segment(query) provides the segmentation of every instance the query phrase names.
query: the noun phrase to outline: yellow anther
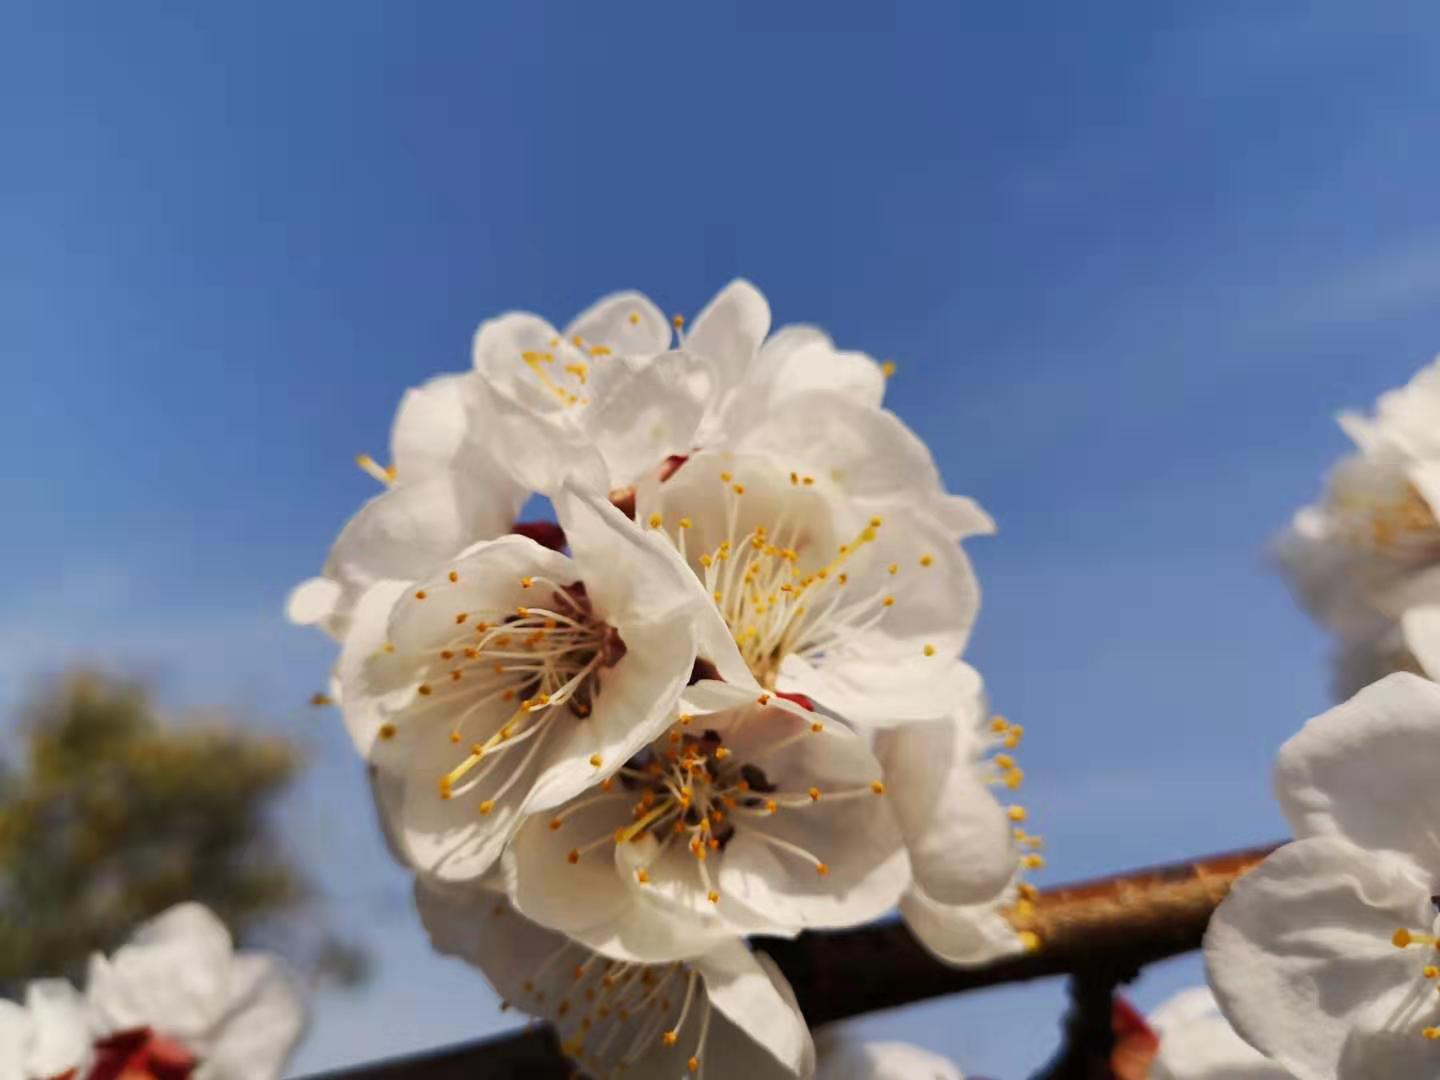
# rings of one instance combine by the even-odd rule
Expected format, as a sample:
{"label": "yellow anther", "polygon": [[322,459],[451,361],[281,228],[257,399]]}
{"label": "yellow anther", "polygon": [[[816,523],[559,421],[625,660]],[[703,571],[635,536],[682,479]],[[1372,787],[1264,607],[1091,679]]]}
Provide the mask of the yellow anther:
{"label": "yellow anther", "polygon": [[808,789],[809,798],[813,801],[819,801],[822,793],[818,787],[813,786]]}
{"label": "yellow anther", "polygon": [[811,722],[810,729],[811,733],[819,733],[824,730],[824,726],[822,722],[818,721]]}
{"label": "yellow anther", "polygon": [[1015,805],[1008,808],[1007,813],[1010,819],[1015,822],[1021,822],[1027,819],[1028,814],[1026,810],[1023,806]]}
{"label": "yellow anther", "polygon": [[323,692],[315,692],[309,700],[309,704],[315,707],[319,707],[334,704],[334,699],[329,695]]}
{"label": "yellow anther", "polygon": [[893,606],[895,602],[895,597],[888,595],[882,599],[882,606],[888,608]]}
{"label": "yellow anther", "polygon": [[468,613],[464,612],[460,612],[455,615],[454,620],[456,624],[463,624],[468,617]]}
{"label": "yellow anther", "polygon": [[892,576],[898,574],[899,567],[897,563],[891,563],[887,568],[888,573]]}
{"label": "yellow anther", "polygon": [[389,740],[393,738],[397,732],[396,726],[392,723],[387,722],[379,726],[378,733],[379,737],[383,740]]}
{"label": "yellow anther", "polygon": [[522,588],[527,589],[531,588],[534,583],[534,578],[530,576],[525,576],[520,579],[520,584]]}
{"label": "yellow anther", "polygon": [[558,817],[554,817],[548,822],[550,830],[557,830],[561,828],[563,824],[563,820]]}
{"label": "yellow anther", "polygon": [[1045,864],[1044,857],[1037,854],[1027,854],[1021,858],[1021,864],[1028,869],[1035,870],[1043,868]]}
{"label": "yellow anther", "polygon": [[699,1061],[697,1056],[691,1056],[687,1062],[687,1069],[692,1073],[698,1072],[699,1066]]}
{"label": "yellow anther", "polygon": [[637,870],[635,877],[638,883],[643,884],[648,884],[650,881],[650,877],[647,871],[644,868]]}
{"label": "yellow anther", "polygon": [[1422,1035],[1427,1039],[1432,1041],[1440,1038],[1440,1028],[1430,1026],[1422,1029]]}
{"label": "yellow anther", "polygon": [[425,600],[429,594],[425,590],[421,589],[416,591],[414,595],[416,600]]}
{"label": "yellow anther", "polygon": [[883,795],[886,790],[884,783],[881,781],[877,780],[871,782],[870,787],[873,793],[877,795]]}
{"label": "yellow anther", "polygon": [[714,890],[710,890],[707,894],[707,898],[710,903],[714,904],[718,903],[720,896],[718,892]]}
{"label": "yellow anther", "polygon": [[1394,947],[1403,948],[1407,947],[1414,942],[1414,937],[1408,929],[1400,928],[1395,931],[1391,940]]}
{"label": "yellow anther", "polygon": [[679,314],[675,314],[672,318],[672,324],[676,330],[682,329],[685,324],[685,319],[683,315]]}
{"label": "yellow anther", "polygon": [[693,526],[693,522],[691,518],[687,516],[688,517],[682,517],[678,523],[679,528],[684,529],[688,529]]}
{"label": "yellow anther", "polygon": [[1022,950],[1028,953],[1032,953],[1038,951],[1041,946],[1041,940],[1035,932],[1027,930],[1018,931],[1018,937]]}
{"label": "yellow anther", "polygon": [[628,322],[632,325],[638,325],[640,321],[640,316],[638,312],[631,312],[628,317]]}
{"label": "yellow anther", "polygon": [[652,512],[648,518],[648,523],[651,528],[659,528],[663,522],[663,518],[661,514],[657,512]]}
{"label": "yellow anther", "polygon": [[1426,965],[1421,972],[1426,979],[1435,979],[1440,976],[1440,967],[1433,965]]}
{"label": "yellow anther", "polygon": [[870,528],[879,528],[883,523],[883,519],[878,516],[872,516],[868,523]]}
{"label": "yellow anther", "polygon": [[1004,783],[1007,788],[1011,790],[1017,789],[1022,785],[1024,776],[1023,770],[1016,768],[1011,770],[1004,776]]}
{"label": "yellow anther", "polygon": [[816,871],[819,876],[828,876],[830,869],[827,864],[823,862],[819,862],[816,866]]}
{"label": "yellow anther", "polygon": [[591,755],[588,760],[591,766],[597,768],[602,765],[602,757],[597,753]]}
{"label": "yellow anther", "polygon": [[428,684],[420,684],[417,688],[417,692],[423,696],[429,696],[432,692],[432,687]]}
{"label": "yellow anther", "polygon": [[733,480],[733,476],[729,471],[720,472],[720,479],[725,483],[729,483]]}
{"label": "yellow anther", "polygon": [[990,728],[993,733],[1000,734],[1006,732],[1009,726],[1008,721],[1003,716],[997,715],[990,720]]}
{"label": "yellow anther", "polygon": [[488,815],[494,810],[494,801],[489,799],[482,801],[479,805],[479,812],[483,815]]}
{"label": "yellow anther", "polygon": [[668,1030],[662,1034],[662,1045],[669,1047],[676,1045],[678,1038],[678,1032],[672,1030]]}
{"label": "yellow anther", "polygon": [[573,848],[567,853],[567,861],[571,864],[577,864],[580,858],[579,849]]}
{"label": "yellow anther", "polygon": [[743,495],[745,492],[745,488],[743,484],[739,483],[732,484],[732,491],[737,495]]}
{"label": "yellow anther", "polygon": [[1013,758],[1006,754],[997,754],[994,759],[996,766],[1002,769],[1008,770],[1014,768],[1015,762]]}
{"label": "yellow anther", "polygon": [[768,813],[772,814],[776,813],[778,809],[778,805],[776,801],[772,799],[766,800],[765,806]]}
{"label": "yellow anther", "polygon": [[922,555],[919,561],[920,565],[927,568],[933,565],[934,560],[932,555],[928,554]]}
{"label": "yellow anther", "polygon": [[897,365],[895,361],[891,360],[884,360],[880,366],[882,374],[886,379],[893,377],[897,370]]}

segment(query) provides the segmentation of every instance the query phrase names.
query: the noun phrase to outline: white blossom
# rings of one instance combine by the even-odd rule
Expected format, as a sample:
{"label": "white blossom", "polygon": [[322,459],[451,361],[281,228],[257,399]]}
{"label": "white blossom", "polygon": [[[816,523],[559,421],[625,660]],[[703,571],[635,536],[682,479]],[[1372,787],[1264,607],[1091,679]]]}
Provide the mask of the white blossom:
{"label": "white blossom", "polygon": [[1418,373],[1408,385],[1381,396],[1374,415],[1344,414],[1339,421],[1358,449],[1333,468],[1322,500],[1299,511],[1277,547],[1277,557],[1301,603],[1338,637],[1336,684],[1342,695],[1355,691],[1372,677],[1398,670],[1425,670],[1432,675],[1440,673],[1440,529],[1435,510],[1440,498],[1440,367],[1440,360]]}
{"label": "white blossom", "polygon": [[965,1080],[955,1064],[938,1054],[910,1044],[891,1041],[859,1041],[842,1030],[826,1030],[816,1040],[817,1066],[815,1080]]}
{"label": "white blossom", "polygon": [[[687,561],[712,601],[714,616],[699,628],[713,657],[729,656],[718,641],[733,640],[754,685],[805,697],[857,725],[874,728],[946,716],[972,676],[959,659],[978,609],[979,590],[967,558],[944,527],[930,515],[900,506],[881,516],[850,499],[830,481],[769,455],[701,452],[663,480],[653,477],[636,488],[637,521],[670,541]],[[721,666],[720,676],[735,683],[746,675]]]}
{"label": "white blossom", "polygon": [[568,557],[518,535],[481,543],[434,567],[420,581],[380,581],[361,598],[338,665],[343,715],[359,750],[383,771],[404,778],[401,798],[382,800],[382,807],[398,805],[399,835],[415,865],[446,878],[477,878],[494,863],[525,812],[548,810],[607,778],[669,725],[698,655],[692,624],[704,597],[672,549],[640,530],[602,498],[566,490],[556,504],[573,553]]}
{"label": "white blossom", "polygon": [[730,1080],[803,1080],[814,1073],[814,1048],[789,986],[769,958],[732,939],[694,958],[663,964],[642,964],[606,958],[517,914],[500,895],[482,890],[454,891],[417,879],[416,902],[434,948],[478,966],[507,1003],[554,1024],[564,1052],[599,1077],[623,1076],[640,1080]]}
{"label": "white blossom", "polygon": [[1158,1039],[1158,1050],[1150,1066],[1149,1080],[1289,1080],[1291,1074],[1266,1058],[1238,1036],[1220,1011],[1211,990],[1202,986],[1180,991],[1156,1008],[1146,1019]]}
{"label": "white blossom", "polygon": [[874,743],[909,854],[913,879],[899,909],[916,938],[936,957],[955,965],[979,965],[1035,946],[1033,935],[1017,933],[1004,912],[1030,903],[1032,889],[1022,880],[1026,871],[1043,865],[1039,838],[1025,831],[1026,809],[1017,804],[1002,807],[994,792],[1017,790],[1024,776],[1014,756],[1024,731],[1001,716],[991,716],[979,676],[966,666],[970,679],[957,689],[950,718],[880,731]]}
{"label": "white blossom", "polygon": [[370,499],[344,527],[332,547],[321,575],[296,586],[287,603],[287,613],[294,623],[319,625],[337,639],[343,639],[352,611],[365,591],[377,581],[414,578],[439,561],[479,541],[508,533],[527,493],[505,474],[476,434],[489,426],[478,393],[478,378],[472,375],[446,375],[406,392],[395,417],[391,434],[391,465],[382,467],[366,454],[356,460],[387,489]]}
{"label": "white blossom", "polygon": [[146,1063],[191,1069],[194,1080],[276,1080],[305,1027],[305,1009],[293,978],[279,961],[265,954],[235,951],[228,931],[211,912],[196,903],[180,904],[140,927],[129,942],[108,958],[98,954],[91,959],[84,996],[62,980],[43,980],[29,985],[25,1008],[0,1001],[0,1080],[50,1080],[74,1070],[84,1080],[84,1069],[121,1067],[120,1075],[149,1075]]}
{"label": "white blossom", "polygon": [[1440,1069],[1440,967],[1436,963],[1436,894],[1440,892],[1440,850],[1435,823],[1440,816],[1433,766],[1440,749],[1440,686],[1403,672],[1390,676],[1310,722],[1280,750],[1275,787],[1295,838],[1237,881],[1211,921],[1205,945],[1209,981],[1227,1018],[1244,1039],[1301,1080],[1434,1076]]}
{"label": "white blossom", "polygon": [[908,862],[878,763],[857,734],[780,698],[709,680],[688,688],[670,729],[602,786],[522,826],[506,858],[511,897],[522,913],[607,955],[621,959],[656,960],[694,956],[728,937],[751,933],[791,936],[803,929],[844,927],[874,919],[893,907],[909,880]]}

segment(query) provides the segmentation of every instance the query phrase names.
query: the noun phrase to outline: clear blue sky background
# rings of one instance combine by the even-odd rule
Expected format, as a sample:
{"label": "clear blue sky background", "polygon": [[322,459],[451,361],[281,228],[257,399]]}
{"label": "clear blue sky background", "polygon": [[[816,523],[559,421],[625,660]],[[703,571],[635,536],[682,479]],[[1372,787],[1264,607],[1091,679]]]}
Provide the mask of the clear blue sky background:
{"label": "clear blue sky background", "polygon": [[[356,450],[381,451],[399,392],[435,371],[465,367],[472,328],[487,314],[524,306],[562,320],[603,291],[639,286],[668,309],[691,313],[734,274],[750,276],[769,294],[778,319],[820,322],[842,343],[900,361],[889,401],[930,443],[952,488],[979,497],[1001,523],[1000,536],[972,545],[987,593],[974,653],[1000,709],[1027,726],[1028,800],[1052,850],[1042,884],[1260,841],[1282,830],[1267,787],[1275,746],[1327,701],[1325,646],[1265,566],[1264,546],[1343,446],[1331,414],[1402,380],[1440,346],[1440,98],[1434,6],[1315,4],[912,5],[895,14],[857,5],[390,4],[340,3],[212,5],[8,3],[0,16],[0,695],[12,704],[32,676],[87,657],[153,676],[171,703],[224,703],[305,739],[315,765],[286,818],[288,836],[325,888],[340,923],[376,949],[381,969],[365,992],[321,997],[299,1072],[482,1034],[506,1024],[478,975],[428,954],[401,875],[385,858],[339,721],[301,704],[322,681],[330,649],[280,618],[287,586],[318,568],[330,537],[373,484],[350,464]],[[1043,985],[947,1001],[867,1020],[866,1030],[939,1048],[975,1074],[1019,1078],[1053,1048],[1062,989]],[[1191,960],[1149,974],[1135,992],[1146,1005],[1199,974]]]}

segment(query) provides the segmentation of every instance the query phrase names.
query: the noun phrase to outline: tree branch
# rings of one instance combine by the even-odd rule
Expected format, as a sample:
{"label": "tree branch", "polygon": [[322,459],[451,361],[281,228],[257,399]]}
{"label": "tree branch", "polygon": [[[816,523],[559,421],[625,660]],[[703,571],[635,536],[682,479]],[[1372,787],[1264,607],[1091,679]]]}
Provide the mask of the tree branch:
{"label": "tree branch", "polygon": [[[1094,996],[1132,978],[1147,964],[1198,948],[1211,915],[1236,878],[1259,863],[1276,845],[1268,845],[1041,891],[1029,907],[1007,915],[1017,930],[1034,932],[1041,944],[1034,951],[977,968],[955,969],[931,957],[899,921],[841,931],[805,933],[794,939],[761,939],[755,944],[771,954],[789,979],[808,1022],[813,1026],[949,994],[1061,974],[1077,976],[1077,994]],[[394,1080],[422,1076],[430,1080],[570,1077],[574,1069],[559,1056],[549,1029],[537,1028],[388,1062],[337,1070],[314,1080]]]}

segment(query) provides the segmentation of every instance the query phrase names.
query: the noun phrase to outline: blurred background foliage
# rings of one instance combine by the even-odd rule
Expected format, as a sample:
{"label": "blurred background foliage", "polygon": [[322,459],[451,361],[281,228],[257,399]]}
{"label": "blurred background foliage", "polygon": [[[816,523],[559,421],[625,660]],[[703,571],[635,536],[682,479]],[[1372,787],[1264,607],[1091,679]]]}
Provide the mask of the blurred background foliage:
{"label": "blurred background foliage", "polygon": [[0,990],[14,995],[29,978],[59,975],[81,980],[91,952],[115,950],[139,923],[178,902],[194,899],[212,908],[227,924],[239,943],[279,948],[314,978],[352,986],[366,979],[369,968],[363,951],[325,931],[314,889],[276,834],[273,809],[306,767],[299,746],[278,735],[256,733],[222,714],[207,714],[167,723],[144,685],[97,672],[76,670],[51,682],[19,711],[16,741],[0,764]]}

